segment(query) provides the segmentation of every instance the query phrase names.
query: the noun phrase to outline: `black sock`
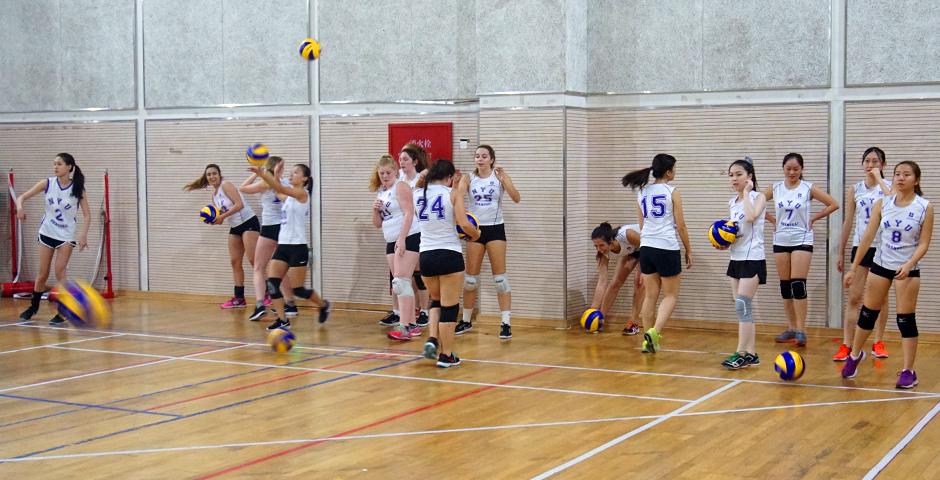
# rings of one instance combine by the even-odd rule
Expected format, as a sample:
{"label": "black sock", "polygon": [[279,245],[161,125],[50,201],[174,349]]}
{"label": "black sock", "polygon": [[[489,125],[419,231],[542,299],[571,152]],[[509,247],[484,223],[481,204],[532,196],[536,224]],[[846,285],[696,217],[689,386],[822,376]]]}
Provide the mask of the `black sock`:
{"label": "black sock", "polygon": [[242,299],[244,298],[244,294],[245,288],[244,286],[235,286],[234,289],[234,296],[237,298]]}
{"label": "black sock", "polygon": [[39,305],[42,295],[43,292],[32,291],[31,304],[31,308],[34,310],[38,310]]}
{"label": "black sock", "polygon": [[437,348],[439,345],[438,339],[434,337],[429,337],[428,342],[433,343]]}

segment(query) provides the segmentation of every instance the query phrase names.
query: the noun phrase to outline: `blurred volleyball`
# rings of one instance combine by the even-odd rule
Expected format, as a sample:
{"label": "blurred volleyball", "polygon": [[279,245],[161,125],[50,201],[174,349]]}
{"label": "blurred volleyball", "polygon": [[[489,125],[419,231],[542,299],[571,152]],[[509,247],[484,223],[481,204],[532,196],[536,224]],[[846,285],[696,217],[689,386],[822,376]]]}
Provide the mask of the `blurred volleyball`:
{"label": "blurred volleyball", "polygon": [[273,351],[280,353],[288,352],[294,346],[296,339],[295,335],[289,330],[279,328],[271,331],[268,335],[268,342]]}
{"label": "blurred volleyball", "polygon": [[264,167],[265,164],[270,155],[269,149],[266,145],[258,143],[260,144],[254,144],[249,147],[246,152],[246,160],[253,165],[259,167]]}
{"label": "blurred volleyball", "polygon": [[[467,213],[467,219],[474,227],[478,227],[479,223],[477,218],[471,213]],[[460,239],[465,239],[469,237],[458,224],[456,227],[457,234]]]}
{"label": "blurred volleyball", "polygon": [[111,311],[109,305],[96,289],[86,282],[82,281],[66,280],[57,286],[56,300],[58,305],[58,314],[78,328],[109,328],[111,323]]}
{"label": "blurred volleyball", "polygon": [[793,381],[799,379],[803,374],[805,370],[805,363],[801,355],[794,351],[787,351],[779,354],[775,359],[774,370],[782,380],[789,381]]}

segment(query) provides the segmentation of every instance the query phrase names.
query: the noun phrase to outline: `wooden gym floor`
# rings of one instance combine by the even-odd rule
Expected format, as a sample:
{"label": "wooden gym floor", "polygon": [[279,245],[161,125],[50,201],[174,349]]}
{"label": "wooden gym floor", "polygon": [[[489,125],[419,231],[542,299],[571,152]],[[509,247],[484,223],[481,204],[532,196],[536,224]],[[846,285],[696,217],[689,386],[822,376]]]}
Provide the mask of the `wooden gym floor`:
{"label": "wooden gym floor", "polygon": [[912,392],[894,389],[901,351],[895,332],[888,343],[891,359],[863,362],[858,379],[843,382],[832,356],[834,330],[817,331],[804,351],[809,369],[800,381],[789,385],[774,379],[772,360],[781,347],[772,343],[773,327],[763,328],[758,342],[763,365],[731,373],[718,364],[736,342],[736,333],[676,328],[667,330],[662,352],[652,356],[639,352],[640,337],[621,337],[618,329],[598,335],[515,326],[512,341],[499,341],[495,325],[479,325],[457,340],[462,366],[443,371],[417,355],[423,340],[402,344],[385,339],[376,313],[337,311],[325,326],[316,324],[314,310],[302,309],[294,327],[300,343],[288,354],[274,354],[264,343],[266,322],[246,322],[247,311],[222,311],[207,301],[172,301],[117,298],[113,331],[84,331],[46,327],[52,308],[43,305],[36,324],[20,325],[14,320],[26,302],[0,299],[0,478],[478,478],[863,478],[940,478],[940,421],[930,421],[940,409],[940,346],[935,335],[922,338],[917,365],[921,385]]}

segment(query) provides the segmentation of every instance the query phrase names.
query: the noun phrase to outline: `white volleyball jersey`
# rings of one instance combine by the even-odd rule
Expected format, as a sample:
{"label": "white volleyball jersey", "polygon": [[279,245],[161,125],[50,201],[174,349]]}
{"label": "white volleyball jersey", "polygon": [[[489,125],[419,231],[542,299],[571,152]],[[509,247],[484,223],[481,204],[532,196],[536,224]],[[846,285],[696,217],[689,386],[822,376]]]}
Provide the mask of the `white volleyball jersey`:
{"label": "white volleyball jersey", "polygon": [[[764,229],[765,221],[764,216],[766,203],[753,222],[747,222],[745,213],[743,200],[737,202],[737,197],[733,197],[729,202],[730,220],[736,223],[738,227],[738,233],[735,241],[729,248],[732,261],[765,260],[764,241]],[[752,203],[764,194],[752,190],[749,194]]]}
{"label": "white volleyball jersey", "polygon": [[[227,218],[232,227],[236,227],[252,218],[256,215],[246,201],[243,195],[239,192],[240,197],[243,205],[242,209]],[[213,197],[214,202],[219,209],[220,213],[225,213],[234,207],[234,203],[224,192],[222,187],[227,181],[222,182]]]}
{"label": "white volleyball jersey", "polygon": [[470,174],[470,189],[469,193],[470,197],[469,213],[472,213],[478,220],[480,226],[485,226],[498,225],[504,223],[502,215],[502,199],[503,187],[493,171],[488,177],[482,178],[473,173]]}
{"label": "white volleyball jersey", "polygon": [[610,259],[617,259],[631,254],[638,250],[627,238],[627,232],[630,230],[640,233],[640,228],[638,224],[631,224],[620,226],[615,237],[615,241],[619,243],[620,247],[620,252],[615,254],[612,250],[608,250],[607,257]]}
{"label": "white volleyball jersey", "polygon": [[[381,188],[378,193],[377,198],[383,202],[383,207],[380,213],[382,220],[382,230],[386,242],[396,242],[403,228],[404,214],[397,196],[397,187],[399,180],[388,189]],[[408,227],[408,236],[418,233],[420,229],[418,222],[413,217],[411,223]]]}
{"label": "white volleyball jersey", "polygon": [[419,252],[443,249],[450,250],[462,253],[462,247],[455,228],[455,221],[453,205],[451,199],[451,188],[438,184],[432,184],[423,189],[418,189],[413,192],[417,222],[420,227],[421,239]]}
{"label": "white volleyball jersey", "polygon": [[417,173],[413,179],[409,180],[406,178],[404,170],[399,170],[399,180],[407,182],[411,189],[414,190],[418,181],[420,177],[420,173]]}
{"label": "white volleyball jersey", "polygon": [[45,192],[45,212],[40,225],[39,234],[61,241],[74,241],[76,228],[79,200],[72,195],[73,182],[64,188],[60,185],[57,177],[48,177]]}
{"label": "white volleyball jersey", "polygon": [[641,235],[641,246],[646,246],[668,250],[680,250],[673,210],[672,193],[675,187],[664,183],[653,183],[644,187],[637,193],[637,198],[644,220]]}
{"label": "white volleyball jersey", "polygon": [[278,244],[295,245],[308,244],[308,238],[307,221],[310,212],[309,205],[309,194],[308,201],[303,203],[299,202],[296,198],[289,196],[282,202],[282,220],[278,238]]}
{"label": "white volleyball jersey", "polygon": [[[278,197],[276,191],[272,188],[268,188],[261,193],[261,205],[262,209],[261,222],[261,226],[279,225],[282,221],[282,202]],[[290,183],[287,179],[281,178],[280,181],[283,186],[290,187]]]}
{"label": "white volleyball jersey", "polygon": [[[922,225],[925,217],[927,207],[929,202],[917,194],[910,204],[903,207],[896,205],[896,195],[889,195],[882,200],[881,237],[880,243],[876,246],[875,263],[889,270],[895,270],[911,259],[919,243]],[[920,269],[919,262],[913,269]]]}
{"label": "white volleyball jersey", "polygon": [[[872,188],[867,187],[864,181],[859,181],[854,186],[855,217],[854,224],[854,234],[852,246],[855,247],[859,246],[862,237],[869,223],[872,207],[876,201],[886,196],[878,183]],[[871,245],[877,248],[881,237],[881,230],[880,227]],[[885,181],[890,190],[891,182],[886,180]]]}
{"label": "white volleyball jersey", "polygon": [[776,224],[774,234],[774,245],[787,246],[812,245],[814,241],[814,233],[809,223],[811,212],[810,204],[812,183],[802,181],[793,189],[788,189],[783,181],[775,183],[773,187],[773,199],[775,206]]}

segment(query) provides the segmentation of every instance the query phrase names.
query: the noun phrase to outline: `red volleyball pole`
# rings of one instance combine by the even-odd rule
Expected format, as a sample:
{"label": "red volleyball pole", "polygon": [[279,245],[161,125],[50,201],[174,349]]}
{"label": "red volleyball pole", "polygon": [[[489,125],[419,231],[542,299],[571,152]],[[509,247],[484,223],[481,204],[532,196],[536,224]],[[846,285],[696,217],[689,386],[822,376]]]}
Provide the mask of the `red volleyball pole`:
{"label": "red volleyball pole", "polygon": [[104,177],[105,211],[104,219],[105,225],[105,239],[106,261],[106,291],[101,295],[105,298],[114,298],[114,294],[112,282],[111,232],[110,225],[109,179],[109,174],[106,169]]}
{"label": "red volleyball pole", "polygon": [[[10,205],[9,209],[10,215],[11,234],[12,256],[12,273],[13,281],[16,281],[18,275],[17,252],[17,229],[15,199],[13,197],[11,191]],[[10,169],[8,175],[8,180],[10,188],[14,188],[14,174],[12,169]]]}
{"label": "red volleyball pole", "polygon": [[18,237],[15,203],[14,177],[13,168],[8,171],[8,180],[9,184],[8,191],[10,198],[10,206],[9,211],[10,215],[11,235],[11,249],[12,255],[11,268],[12,278],[11,282],[0,284],[0,295],[7,297],[20,293],[31,292],[33,289],[33,282],[18,281],[21,266],[18,262],[18,257],[19,251],[17,243]]}

